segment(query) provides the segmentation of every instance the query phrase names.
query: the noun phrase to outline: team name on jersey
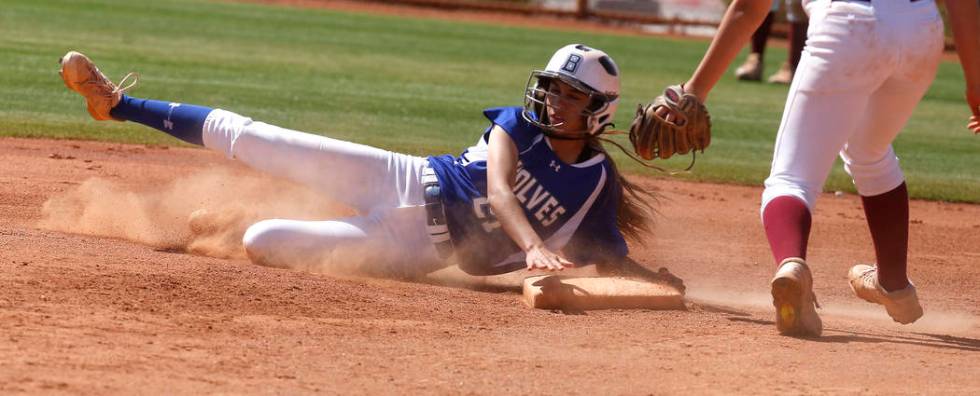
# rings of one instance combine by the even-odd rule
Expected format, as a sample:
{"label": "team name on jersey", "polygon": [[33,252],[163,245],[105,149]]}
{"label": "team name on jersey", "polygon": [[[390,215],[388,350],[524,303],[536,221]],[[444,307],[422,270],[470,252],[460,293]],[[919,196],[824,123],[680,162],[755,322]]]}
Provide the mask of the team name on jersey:
{"label": "team name on jersey", "polygon": [[533,213],[533,217],[544,226],[548,226],[555,222],[566,210],[557,199],[538,182],[538,180],[522,167],[517,170],[515,186],[513,190],[517,198],[524,206],[528,213]]}

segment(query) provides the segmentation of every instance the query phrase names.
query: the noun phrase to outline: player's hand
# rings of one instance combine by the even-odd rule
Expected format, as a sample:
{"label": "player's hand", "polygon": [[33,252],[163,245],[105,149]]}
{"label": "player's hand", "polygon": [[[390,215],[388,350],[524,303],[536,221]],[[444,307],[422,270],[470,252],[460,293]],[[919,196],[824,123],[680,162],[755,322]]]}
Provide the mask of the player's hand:
{"label": "player's hand", "polygon": [[567,267],[575,267],[573,263],[565,259],[556,253],[551,251],[543,246],[536,246],[529,249],[526,253],[526,260],[527,270],[536,270],[559,271]]}
{"label": "player's hand", "polygon": [[[678,112],[666,106],[660,106],[655,109],[655,114],[663,118],[668,122],[679,126],[677,120],[681,118]],[[684,93],[691,94],[698,98],[703,104],[704,100],[701,95],[696,94],[687,89],[682,84],[682,89],[684,89]]]}

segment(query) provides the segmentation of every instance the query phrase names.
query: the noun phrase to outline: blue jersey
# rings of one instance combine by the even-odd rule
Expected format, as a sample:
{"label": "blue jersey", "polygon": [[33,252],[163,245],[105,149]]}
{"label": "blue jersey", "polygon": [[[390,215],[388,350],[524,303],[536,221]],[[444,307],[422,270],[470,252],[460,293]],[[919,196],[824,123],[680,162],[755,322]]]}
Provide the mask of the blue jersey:
{"label": "blue jersey", "polygon": [[483,114],[492,122],[477,143],[457,157],[449,155],[428,157],[440,183],[447,216],[447,223],[455,248],[460,267],[471,274],[500,274],[525,267],[525,254],[504,231],[494,216],[488,203],[486,166],[489,134],[494,125],[500,126],[515,143],[519,153],[519,160],[514,191],[530,223],[549,249],[562,250],[569,259],[578,264],[588,264],[599,259],[626,257],[627,247],[616,221],[621,189],[609,159],[601,152],[579,163],[566,164],[553,152],[541,129],[523,120],[521,107],[488,108]]}

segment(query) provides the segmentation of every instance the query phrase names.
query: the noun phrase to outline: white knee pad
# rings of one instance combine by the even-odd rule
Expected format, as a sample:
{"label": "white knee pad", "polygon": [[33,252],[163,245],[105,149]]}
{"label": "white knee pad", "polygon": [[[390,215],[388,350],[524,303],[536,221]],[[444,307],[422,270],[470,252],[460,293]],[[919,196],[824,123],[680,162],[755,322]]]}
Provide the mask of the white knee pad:
{"label": "white knee pad", "polygon": [[276,247],[279,245],[277,235],[277,220],[263,220],[248,227],[244,235],[242,240],[245,251],[249,258],[253,263],[265,266],[284,267],[287,265],[277,256]]}
{"label": "white knee pad", "polygon": [[883,158],[876,161],[861,161],[850,157],[845,154],[840,155],[844,162],[844,169],[850,175],[859,194],[863,196],[873,196],[882,194],[892,190],[900,185],[904,180],[904,175],[899,166],[898,158],[891,149]]}
{"label": "white knee pad", "polygon": [[264,266],[305,270],[316,270],[321,266],[323,257],[319,248],[314,242],[298,237],[295,228],[296,221],[279,219],[269,219],[260,221],[248,227],[243,237],[243,245],[247,255],[253,263]]}
{"label": "white knee pad", "polygon": [[[247,229],[243,237],[243,245],[248,256],[253,263],[264,266],[295,269],[316,272],[376,274],[383,274],[393,271],[389,267],[399,258],[411,258],[399,249],[391,249],[382,235],[375,233],[369,234],[364,231],[374,228],[373,220],[366,218],[353,218],[337,221],[309,221],[278,219],[263,220],[252,225]],[[403,254],[396,256],[392,256],[397,252]]]}
{"label": "white knee pad", "polygon": [[215,109],[208,115],[203,126],[202,139],[205,146],[210,149],[224,153],[229,158],[233,158],[233,148],[235,142],[245,129],[249,125],[254,121],[250,118],[246,117],[221,109]]}

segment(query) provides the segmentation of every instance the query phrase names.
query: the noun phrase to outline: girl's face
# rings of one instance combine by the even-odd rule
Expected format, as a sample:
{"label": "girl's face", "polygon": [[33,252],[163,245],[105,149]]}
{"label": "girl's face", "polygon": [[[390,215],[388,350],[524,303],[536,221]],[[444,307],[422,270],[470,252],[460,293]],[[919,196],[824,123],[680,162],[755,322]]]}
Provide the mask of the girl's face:
{"label": "girl's face", "polygon": [[557,79],[553,79],[548,86],[548,94],[545,99],[548,119],[550,123],[558,125],[558,132],[571,134],[576,133],[581,133],[586,130],[584,111],[590,100],[589,95],[580,91],[565,83]]}

